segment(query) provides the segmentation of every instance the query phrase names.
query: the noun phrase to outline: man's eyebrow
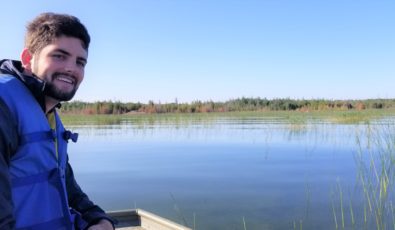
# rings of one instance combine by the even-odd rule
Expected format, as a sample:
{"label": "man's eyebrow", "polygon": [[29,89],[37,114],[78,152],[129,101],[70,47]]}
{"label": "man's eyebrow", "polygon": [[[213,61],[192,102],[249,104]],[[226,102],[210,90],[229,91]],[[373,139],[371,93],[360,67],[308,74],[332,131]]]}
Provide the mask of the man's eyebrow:
{"label": "man's eyebrow", "polygon": [[[65,55],[70,56],[71,56],[71,54],[65,50],[63,49],[59,49],[61,48],[54,50],[54,52],[59,52]],[[83,57],[78,57],[76,58],[80,61],[85,61],[83,62],[87,63],[87,59]]]}
{"label": "man's eyebrow", "polygon": [[68,56],[71,56],[71,54],[65,50],[59,48],[59,49],[54,50],[54,52],[59,52]]}

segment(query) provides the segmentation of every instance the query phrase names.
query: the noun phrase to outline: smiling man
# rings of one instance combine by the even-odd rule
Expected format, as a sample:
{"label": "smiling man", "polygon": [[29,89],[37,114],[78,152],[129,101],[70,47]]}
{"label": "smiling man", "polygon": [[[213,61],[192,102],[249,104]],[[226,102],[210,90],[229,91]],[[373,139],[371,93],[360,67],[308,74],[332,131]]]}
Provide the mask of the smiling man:
{"label": "smiling man", "polygon": [[72,169],[68,161],[67,150],[67,145],[70,139],[76,142],[76,135],[65,129],[55,109],[60,106],[60,102],[72,99],[84,77],[84,70],[87,62],[90,37],[85,27],[76,17],[62,14],[46,13],[40,15],[28,24],[25,40],[25,47],[21,55],[21,61],[5,60],[0,61],[0,229],[113,229],[113,220],[105,215],[102,209],[89,200],[88,196],[83,192],[75,180]]}
{"label": "smiling man", "polygon": [[22,64],[26,73],[30,75],[34,74],[46,83],[45,96],[46,94],[46,112],[51,109],[58,103],[61,101],[68,101],[74,96],[84,76],[84,70],[87,60],[88,53],[82,46],[80,39],[65,36],[61,36],[42,49],[38,55],[32,55],[28,48],[25,48],[22,53]]}

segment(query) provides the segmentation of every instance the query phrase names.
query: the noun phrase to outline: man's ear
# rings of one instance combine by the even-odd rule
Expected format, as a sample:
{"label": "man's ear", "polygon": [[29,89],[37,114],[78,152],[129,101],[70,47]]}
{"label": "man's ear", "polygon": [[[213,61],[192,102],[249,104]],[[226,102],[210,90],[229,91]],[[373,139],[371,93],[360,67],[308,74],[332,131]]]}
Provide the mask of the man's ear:
{"label": "man's ear", "polygon": [[26,72],[31,74],[32,72],[32,56],[30,52],[29,52],[27,48],[24,48],[21,54],[21,59],[22,65]]}

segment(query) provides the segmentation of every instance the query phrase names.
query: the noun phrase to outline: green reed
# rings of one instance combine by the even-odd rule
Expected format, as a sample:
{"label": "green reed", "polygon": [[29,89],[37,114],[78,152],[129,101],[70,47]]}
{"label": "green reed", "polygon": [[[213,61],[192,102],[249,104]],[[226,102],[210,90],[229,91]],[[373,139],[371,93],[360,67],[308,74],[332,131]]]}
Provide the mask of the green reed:
{"label": "green reed", "polygon": [[164,123],[179,124],[188,124],[192,122],[206,122],[215,121],[219,119],[226,119],[230,120],[235,119],[254,119],[263,120],[269,122],[274,121],[292,124],[302,124],[320,122],[327,122],[337,124],[349,124],[366,123],[374,119],[386,116],[393,114],[393,110],[385,109],[387,110],[373,110],[351,111],[314,111],[310,112],[292,111],[265,111],[245,112],[203,113],[182,114],[182,113],[148,114],[143,113],[115,115],[93,115],[71,114],[61,114],[63,122],[67,125],[83,125],[87,124],[98,125],[111,125],[124,123],[143,124],[160,124]]}
{"label": "green reed", "polygon": [[343,199],[343,194],[341,186],[339,181],[338,179],[337,184],[338,191],[340,198],[340,205],[341,215],[342,227],[344,230],[345,226],[345,219],[344,214]]}
{"label": "green reed", "polygon": [[242,218],[243,224],[243,229],[246,230],[247,230],[245,219],[244,215]]}
{"label": "green reed", "polygon": [[197,230],[196,227],[196,214],[194,211],[193,216],[193,230]]}
{"label": "green reed", "polygon": [[[375,128],[368,126],[366,131],[367,139],[364,143],[361,136],[357,135],[358,150],[355,156],[358,172],[358,176],[360,184],[363,189],[364,197],[367,207],[364,213],[364,224],[371,224],[378,230],[391,228],[395,229],[394,211],[392,207],[392,200],[394,197],[394,192],[393,188],[395,177],[395,129],[393,125],[386,125],[376,125]],[[374,223],[368,223],[370,219]]]}
{"label": "green reed", "polygon": [[170,195],[173,202],[173,207],[176,213],[182,221],[185,226],[189,226],[187,222],[185,217],[177,204],[175,197],[174,197],[173,193],[170,192]]}
{"label": "green reed", "polygon": [[[356,144],[357,148],[354,155],[357,172],[357,183],[353,194],[348,192],[348,205],[346,205],[346,199],[343,188],[338,177],[335,188],[331,190],[330,198],[335,229],[346,229],[350,224],[352,229],[375,229],[380,230],[391,229],[395,229],[395,214],[393,206],[393,201],[395,193],[394,187],[395,179],[395,127],[393,123],[387,122],[385,125],[382,121],[372,125],[368,124],[361,126],[357,126],[356,137]],[[352,202],[353,198],[357,199],[358,203]],[[357,211],[354,207],[358,207]]]}

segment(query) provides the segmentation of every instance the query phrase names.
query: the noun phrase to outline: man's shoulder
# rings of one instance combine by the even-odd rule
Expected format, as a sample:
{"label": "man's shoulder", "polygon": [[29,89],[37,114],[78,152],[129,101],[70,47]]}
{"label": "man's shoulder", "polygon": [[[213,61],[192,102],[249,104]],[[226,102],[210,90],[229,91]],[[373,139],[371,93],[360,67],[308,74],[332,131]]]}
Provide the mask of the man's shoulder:
{"label": "man's shoulder", "polygon": [[11,81],[16,80],[15,76],[12,75],[8,73],[0,73],[0,81],[1,83]]}
{"label": "man's shoulder", "polygon": [[28,92],[28,88],[18,79],[12,75],[6,74],[0,74],[0,98],[2,98],[8,105],[8,102],[12,101],[17,100],[18,95],[25,94]]}
{"label": "man's shoulder", "polygon": [[2,89],[13,87],[19,87],[23,86],[23,84],[19,79],[14,76],[10,74],[0,74],[0,87],[4,88]]}

